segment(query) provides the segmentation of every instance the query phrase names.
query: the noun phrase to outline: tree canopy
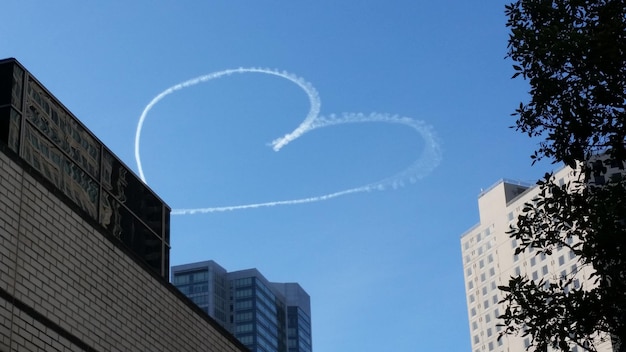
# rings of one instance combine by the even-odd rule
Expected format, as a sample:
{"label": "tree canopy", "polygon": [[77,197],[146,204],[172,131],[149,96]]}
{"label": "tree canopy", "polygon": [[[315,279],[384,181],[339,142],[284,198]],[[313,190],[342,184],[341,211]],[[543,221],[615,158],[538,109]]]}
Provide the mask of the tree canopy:
{"label": "tree canopy", "polygon": [[[574,345],[594,352],[599,332],[614,339],[615,344],[626,345],[626,179],[617,174],[605,180],[607,170],[614,166],[623,169],[626,155],[626,0],[519,0],[506,6],[507,26],[510,30],[507,56],[514,61],[514,78],[520,77],[528,81],[530,88],[530,101],[519,105],[514,114],[518,131],[541,140],[531,159],[536,160],[546,158],[555,163],[563,163],[577,170],[579,176],[567,184],[557,185],[550,173],[538,182],[539,194],[532,204],[527,204],[509,234],[520,243],[516,254],[535,248],[537,254],[551,254],[556,248],[567,247],[578,256],[578,267],[592,267],[594,273],[589,284],[578,286],[575,272],[554,280],[531,280],[524,276],[512,277],[507,285],[500,287],[504,294],[505,313],[501,316],[504,334],[518,333],[532,338],[531,349],[542,351],[550,347],[569,352]],[[625,347],[615,347],[621,352]]]}

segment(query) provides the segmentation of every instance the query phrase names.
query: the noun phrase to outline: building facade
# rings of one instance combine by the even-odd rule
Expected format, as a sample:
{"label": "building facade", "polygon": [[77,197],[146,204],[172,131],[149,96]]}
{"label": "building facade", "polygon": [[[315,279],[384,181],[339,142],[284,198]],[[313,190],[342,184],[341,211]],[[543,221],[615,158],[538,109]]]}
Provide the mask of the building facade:
{"label": "building facade", "polygon": [[[461,242],[465,284],[471,341],[473,352],[524,352],[531,342],[529,336],[523,337],[506,335],[498,340],[500,330],[498,317],[505,312],[503,308],[498,302],[503,298],[498,286],[507,285],[511,276],[525,275],[536,281],[543,279],[548,282],[562,277],[573,278],[573,286],[579,288],[581,284],[588,285],[592,268],[586,267],[580,268],[574,253],[565,247],[557,248],[552,255],[538,255],[531,249],[517,255],[514,253],[519,244],[506,233],[516,221],[526,203],[531,203],[540,191],[538,186],[505,180],[501,180],[480,194],[478,199],[480,222],[474,226],[461,236]],[[573,170],[566,167],[553,174],[557,183],[563,185],[576,176]],[[596,346],[599,352],[613,351],[610,339],[606,338]],[[582,352],[581,348],[572,345],[571,352]],[[605,180],[595,179],[593,183],[600,184]]]}
{"label": "building facade", "polygon": [[310,297],[297,283],[270,283],[256,268],[232,272],[228,272],[213,260],[172,267],[172,283],[200,307],[232,333],[253,352],[312,352]]}
{"label": "building facade", "polygon": [[25,69],[14,59],[0,60],[0,351],[247,351],[246,347],[169,283],[169,207],[146,186]]}

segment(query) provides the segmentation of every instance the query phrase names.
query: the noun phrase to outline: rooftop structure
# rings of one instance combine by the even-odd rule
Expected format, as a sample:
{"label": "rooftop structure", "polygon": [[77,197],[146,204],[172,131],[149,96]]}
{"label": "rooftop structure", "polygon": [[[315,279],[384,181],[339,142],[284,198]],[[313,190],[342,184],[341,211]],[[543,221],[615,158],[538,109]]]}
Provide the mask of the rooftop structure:
{"label": "rooftop structure", "polygon": [[15,59],[0,60],[0,351],[247,351],[246,347],[169,283],[169,207],[146,186]]}

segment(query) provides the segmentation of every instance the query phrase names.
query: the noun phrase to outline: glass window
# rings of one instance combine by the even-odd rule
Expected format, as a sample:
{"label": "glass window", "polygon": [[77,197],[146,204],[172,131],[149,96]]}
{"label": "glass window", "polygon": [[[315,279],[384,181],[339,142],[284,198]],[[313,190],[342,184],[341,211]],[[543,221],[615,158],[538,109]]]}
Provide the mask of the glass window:
{"label": "glass window", "polygon": [[253,313],[251,312],[244,312],[240,313],[237,313],[235,316],[235,321],[238,322],[244,321],[248,321],[253,319]]}
{"label": "glass window", "polygon": [[547,275],[548,273],[548,267],[547,265],[543,265],[541,271],[542,269],[542,275]]}
{"label": "glass window", "polygon": [[235,329],[236,333],[249,332],[253,331],[253,324],[238,324]]}
{"label": "glass window", "polygon": [[489,269],[489,272],[490,276],[495,276],[495,270],[493,267]]}
{"label": "glass window", "polygon": [[536,262],[536,257],[532,257],[530,260],[530,264],[531,266],[535,266]]}
{"label": "glass window", "polygon": [[246,278],[243,278],[235,280],[234,281],[234,285],[235,287],[248,286],[252,285],[252,278],[250,277]]}
{"label": "glass window", "polygon": [[173,280],[173,284],[176,285],[181,285],[188,284],[189,282],[189,275],[187,274],[175,274]]}
{"label": "glass window", "polygon": [[252,308],[253,304],[254,303],[250,300],[240,300],[235,303],[235,308],[239,310],[240,309],[247,309]]}
{"label": "glass window", "polygon": [[559,265],[563,265],[565,262],[565,260],[564,255],[561,255],[558,259],[558,261]]}
{"label": "glass window", "polygon": [[239,289],[235,291],[235,297],[237,298],[248,297],[252,296],[253,293],[252,289]]}

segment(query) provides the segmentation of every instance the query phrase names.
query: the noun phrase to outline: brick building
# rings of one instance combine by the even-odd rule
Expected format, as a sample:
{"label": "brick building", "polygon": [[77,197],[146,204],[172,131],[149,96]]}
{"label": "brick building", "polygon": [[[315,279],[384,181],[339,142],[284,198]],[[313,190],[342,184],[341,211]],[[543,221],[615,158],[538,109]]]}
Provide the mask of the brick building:
{"label": "brick building", "polygon": [[0,60],[0,351],[247,351],[243,345],[169,283],[169,207],[147,187],[30,74],[14,59]]}

